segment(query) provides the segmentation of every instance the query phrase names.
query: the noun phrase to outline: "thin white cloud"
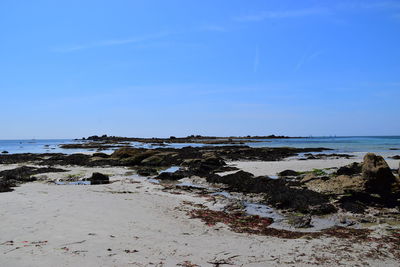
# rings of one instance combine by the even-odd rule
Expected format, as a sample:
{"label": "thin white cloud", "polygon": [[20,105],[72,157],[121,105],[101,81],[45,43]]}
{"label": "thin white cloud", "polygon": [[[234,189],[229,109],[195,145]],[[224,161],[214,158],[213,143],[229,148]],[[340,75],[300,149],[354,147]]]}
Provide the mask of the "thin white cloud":
{"label": "thin white cloud", "polygon": [[255,52],[254,62],[253,69],[254,73],[257,73],[260,62],[259,48],[257,45]]}
{"label": "thin white cloud", "polygon": [[309,62],[315,58],[316,58],[322,54],[322,51],[316,51],[310,54],[307,54],[302,57],[295,67],[295,72],[296,72],[302,68],[302,66],[308,62]]}
{"label": "thin white cloud", "polygon": [[273,11],[264,11],[257,14],[253,14],[249,15],[241,16],[234,18],[237,21],[261,21],[269,19],[276,19],[293,18],[309,16],[318,15],[323,15],[328,13],[330,12],[326,9],[322,8],[308,8],[304,9],[293,10]]}
{"label": "thin white cloud", "polygon": [[129,44],[135,44],[162,38],[169,36],[172,33],[168,32],[161,32],[159,33],[145,35],[127,39],[121,39],[105,40],[91,43],[81,44],[76,45],[64,46],[53,48],[53,51],[58,52],[70,52],[87,49],[99,47],[105,47],[122,45]]}

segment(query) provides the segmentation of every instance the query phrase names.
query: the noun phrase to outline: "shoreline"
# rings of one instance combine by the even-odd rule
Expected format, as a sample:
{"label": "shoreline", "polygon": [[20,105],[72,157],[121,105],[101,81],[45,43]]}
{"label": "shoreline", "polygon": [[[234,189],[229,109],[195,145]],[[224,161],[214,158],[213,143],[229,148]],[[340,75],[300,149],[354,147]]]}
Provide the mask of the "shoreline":
{"label": "shoreline", "polygon": [[[14,154],[0,156],[0,177],[7,178],[14,175],[19,183],[12,191],[0,193],[0,251],[3,255],[0,263],[11,266],[22,266],[28,261],[34,266],[53,266],[61,262],[68,266],[82,265],[89,266],[217,266],[222,263],[236,266],[317,265],[355,264],[397,266],[400,262],[400,238],[399,211],[394,208],[366,205],[367,213],[363,214],[344,209],[340,201],[347,195],[339,192],[320,193],[320,185],[340,177],[334,175],[338,168],[350,163],[363,161],[362,154],[328,156],[318,149],[274,148],[265,149],[235,146],[175,149],[146,149],[122,148],[109,155],[104,153],[63,155],[59,154]],[[69,185],[77,181],[92,181],[95,172],[107,178],[107,183],[98,185]],[[298,172],[297,177],[276,177],[277,173],[289,169]],[[329,174],[317,175],[313,169],[322,169],[332,167]],[[390,168],[398,167],[399,160],[387,160]],[[306,159],[308,152],[315,156],[320,153],[319,159]],[[301,180],[313,175],[310,184]],[[279,202],[281,197],[288,203],[282,207]],[[352,247],[352,251],[344,253],[343,247]],[[318,191],[309,190],[313,185]],[[359,179],[357,175],[347,179]],[[381,254],[375,255],[378,248]]]}

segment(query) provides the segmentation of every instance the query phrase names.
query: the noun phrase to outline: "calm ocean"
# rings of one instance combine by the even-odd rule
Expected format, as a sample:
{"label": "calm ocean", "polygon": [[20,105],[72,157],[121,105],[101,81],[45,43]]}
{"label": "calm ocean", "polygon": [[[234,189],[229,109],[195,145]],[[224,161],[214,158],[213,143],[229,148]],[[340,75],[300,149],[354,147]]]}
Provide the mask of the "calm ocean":
{"label": "calm ocean", "polygon": [[[400,154],[400,136],[353,136],[351,137],[316,137],[304,138],[282,139],[262,139],[263,142],[255,143],[249,143],[248,145],[255,147],[283,147],[281,146],[305,148],[306,147],[324,147],[334,149],[332,152],[346,153],[355,152],[383,152],[393,154]],[[66,153],[70,154],[72,153],[92,151],[94,150],[72,149],[63,149],[59,148],[60,144],[74,143],[75,141],[71,139],[50,139],[46,140],[0,140],[0,153],[3,151],[7,151],[10,153]],[[167,147],[174,147],[179,148],[190,145],[195,146],[201,146],[201,144],[173,144]],[[146,147],[151,148],[151,145],[147,144],[144,145],[136,142],[131,144],[136,147]]]}

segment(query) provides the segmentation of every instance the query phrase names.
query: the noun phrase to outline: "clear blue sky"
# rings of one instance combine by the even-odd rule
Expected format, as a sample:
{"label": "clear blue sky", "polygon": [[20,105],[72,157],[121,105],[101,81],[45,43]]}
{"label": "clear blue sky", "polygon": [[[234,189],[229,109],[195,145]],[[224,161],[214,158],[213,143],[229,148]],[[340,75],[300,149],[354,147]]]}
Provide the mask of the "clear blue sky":
{"label": "clear blue sky", "polygon": [[0,5],[0,88],[1,97],[0,139],[25,138],[64,138],[103,134],[130,136],[182,136],[191,134],[214,135],[257,135],[272,134],[297,135],[400,135],[400,1],[334,1],[200,0],[87,1],[27,1],[1,0]]}

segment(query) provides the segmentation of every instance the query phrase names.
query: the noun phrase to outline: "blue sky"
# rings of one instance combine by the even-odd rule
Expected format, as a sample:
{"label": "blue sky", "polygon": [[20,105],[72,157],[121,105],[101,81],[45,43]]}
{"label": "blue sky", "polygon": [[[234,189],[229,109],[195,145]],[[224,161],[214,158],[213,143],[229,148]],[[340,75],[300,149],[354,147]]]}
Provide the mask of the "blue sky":
{"label": "blue sky", "polygon": [[0,139],[27,138],[70,138],[99,134],[131,136],[183,136],[192,134],[213,135],[262,135],[272,134],[295,135],[400,135],[399,101],[400,97],[400,1],[266,1],[209,0],[196,1],[178,0],[108,1],[25,1],[1,0],[0,5],[0,93],[1,98]]}

